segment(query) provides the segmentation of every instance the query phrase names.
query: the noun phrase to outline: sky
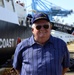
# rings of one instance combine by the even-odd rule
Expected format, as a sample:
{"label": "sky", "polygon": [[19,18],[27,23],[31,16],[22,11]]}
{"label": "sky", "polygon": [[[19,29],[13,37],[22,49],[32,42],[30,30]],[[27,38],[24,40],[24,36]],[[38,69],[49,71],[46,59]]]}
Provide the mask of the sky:
{"label": "sky", "polygon": [[[74,0],[47,0],[54,4],[61,7],[62,8],[66,9],[67,10],[71,10],[72,9],[74,11]],[[67,16],[68,17],[62,17],[64,18],[60,17],[60,19],[59,17],[60,21],[64,20],[64,23],[73,24],[74,22],[74,12],[72,14]],[[27,6],[31,4],[30,3],[33,1],[31,0],[20,0],[20,1],[25,3],[25,1]],[[56,16],[55,18],[57,18]]]}

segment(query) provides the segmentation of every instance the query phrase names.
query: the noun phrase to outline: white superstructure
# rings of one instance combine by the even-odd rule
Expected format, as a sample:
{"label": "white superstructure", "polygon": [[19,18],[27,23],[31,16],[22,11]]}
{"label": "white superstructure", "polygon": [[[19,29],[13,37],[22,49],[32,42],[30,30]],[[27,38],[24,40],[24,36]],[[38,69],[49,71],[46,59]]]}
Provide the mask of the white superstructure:
{"label": "white superstructure", "polygon": [[74,35],[63,32],[54,30],[52,30],[51,32],[51,36],[52,35],[59,38],[63,40],[67,43],[73,42],[74,40]]}
{"label": "white superstructure", "polygon": [[17,3],[16,4],[14,0],[0,0],[0,20],[3,20],[4,21],[13,23],[18,24],[22,22],[23,20],[23,25],[25,25],[25,21],[24,23],[26,15],[26,11],[25,7]]}

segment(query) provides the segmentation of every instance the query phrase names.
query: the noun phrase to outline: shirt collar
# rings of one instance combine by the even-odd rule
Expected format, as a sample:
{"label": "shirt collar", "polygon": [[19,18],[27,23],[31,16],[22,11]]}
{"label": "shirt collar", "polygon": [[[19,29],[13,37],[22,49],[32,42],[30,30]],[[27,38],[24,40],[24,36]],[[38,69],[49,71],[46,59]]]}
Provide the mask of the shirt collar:
{"label": "shirt collar", "polygon": [[53,44],[53,40],[54,40],[52,35],[50,35],[50,37],[48,41],[48,42]]}
{"label": "shirt collar", "polygon": [[34,40],[34,36],[32,35],[30,38],[29,42],[30,46],[36,43]]}
{"label": "shirt collar", "polygon": [[[34,38],[33,34],[30,38],[29,42],[30,46],[36,43],[34,39]],[[53,44],[55,43],[53,43],[54,39],[51,34],[50,37],[48,41],[49,43]]]}

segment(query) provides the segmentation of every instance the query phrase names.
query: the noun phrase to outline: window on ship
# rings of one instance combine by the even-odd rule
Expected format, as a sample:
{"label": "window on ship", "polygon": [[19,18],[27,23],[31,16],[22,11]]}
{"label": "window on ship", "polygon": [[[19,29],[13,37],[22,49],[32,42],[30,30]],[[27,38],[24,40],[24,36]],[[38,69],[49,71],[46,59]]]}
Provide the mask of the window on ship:
{"label": "window on ship", "polygon": [[4,3],[3,0],[0,0],[0,6],[4,7]]}

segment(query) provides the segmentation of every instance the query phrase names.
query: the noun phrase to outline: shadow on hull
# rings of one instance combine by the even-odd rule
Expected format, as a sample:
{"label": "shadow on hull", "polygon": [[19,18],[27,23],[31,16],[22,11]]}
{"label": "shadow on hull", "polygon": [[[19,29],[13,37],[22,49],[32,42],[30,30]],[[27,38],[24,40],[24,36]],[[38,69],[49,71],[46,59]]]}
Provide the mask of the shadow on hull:
{"label": "shadow on hull", "polygon": [[17,39],[18,37],[22,40],[26,38],[31,36],[32,35],[31,30],[32,29],[28,26],[20,26],[17,24],[15,24],[3,21],[0,21],[0,65],[4,64],[7,60],[7,59],[11,58],[14,53],[17,43]]}

